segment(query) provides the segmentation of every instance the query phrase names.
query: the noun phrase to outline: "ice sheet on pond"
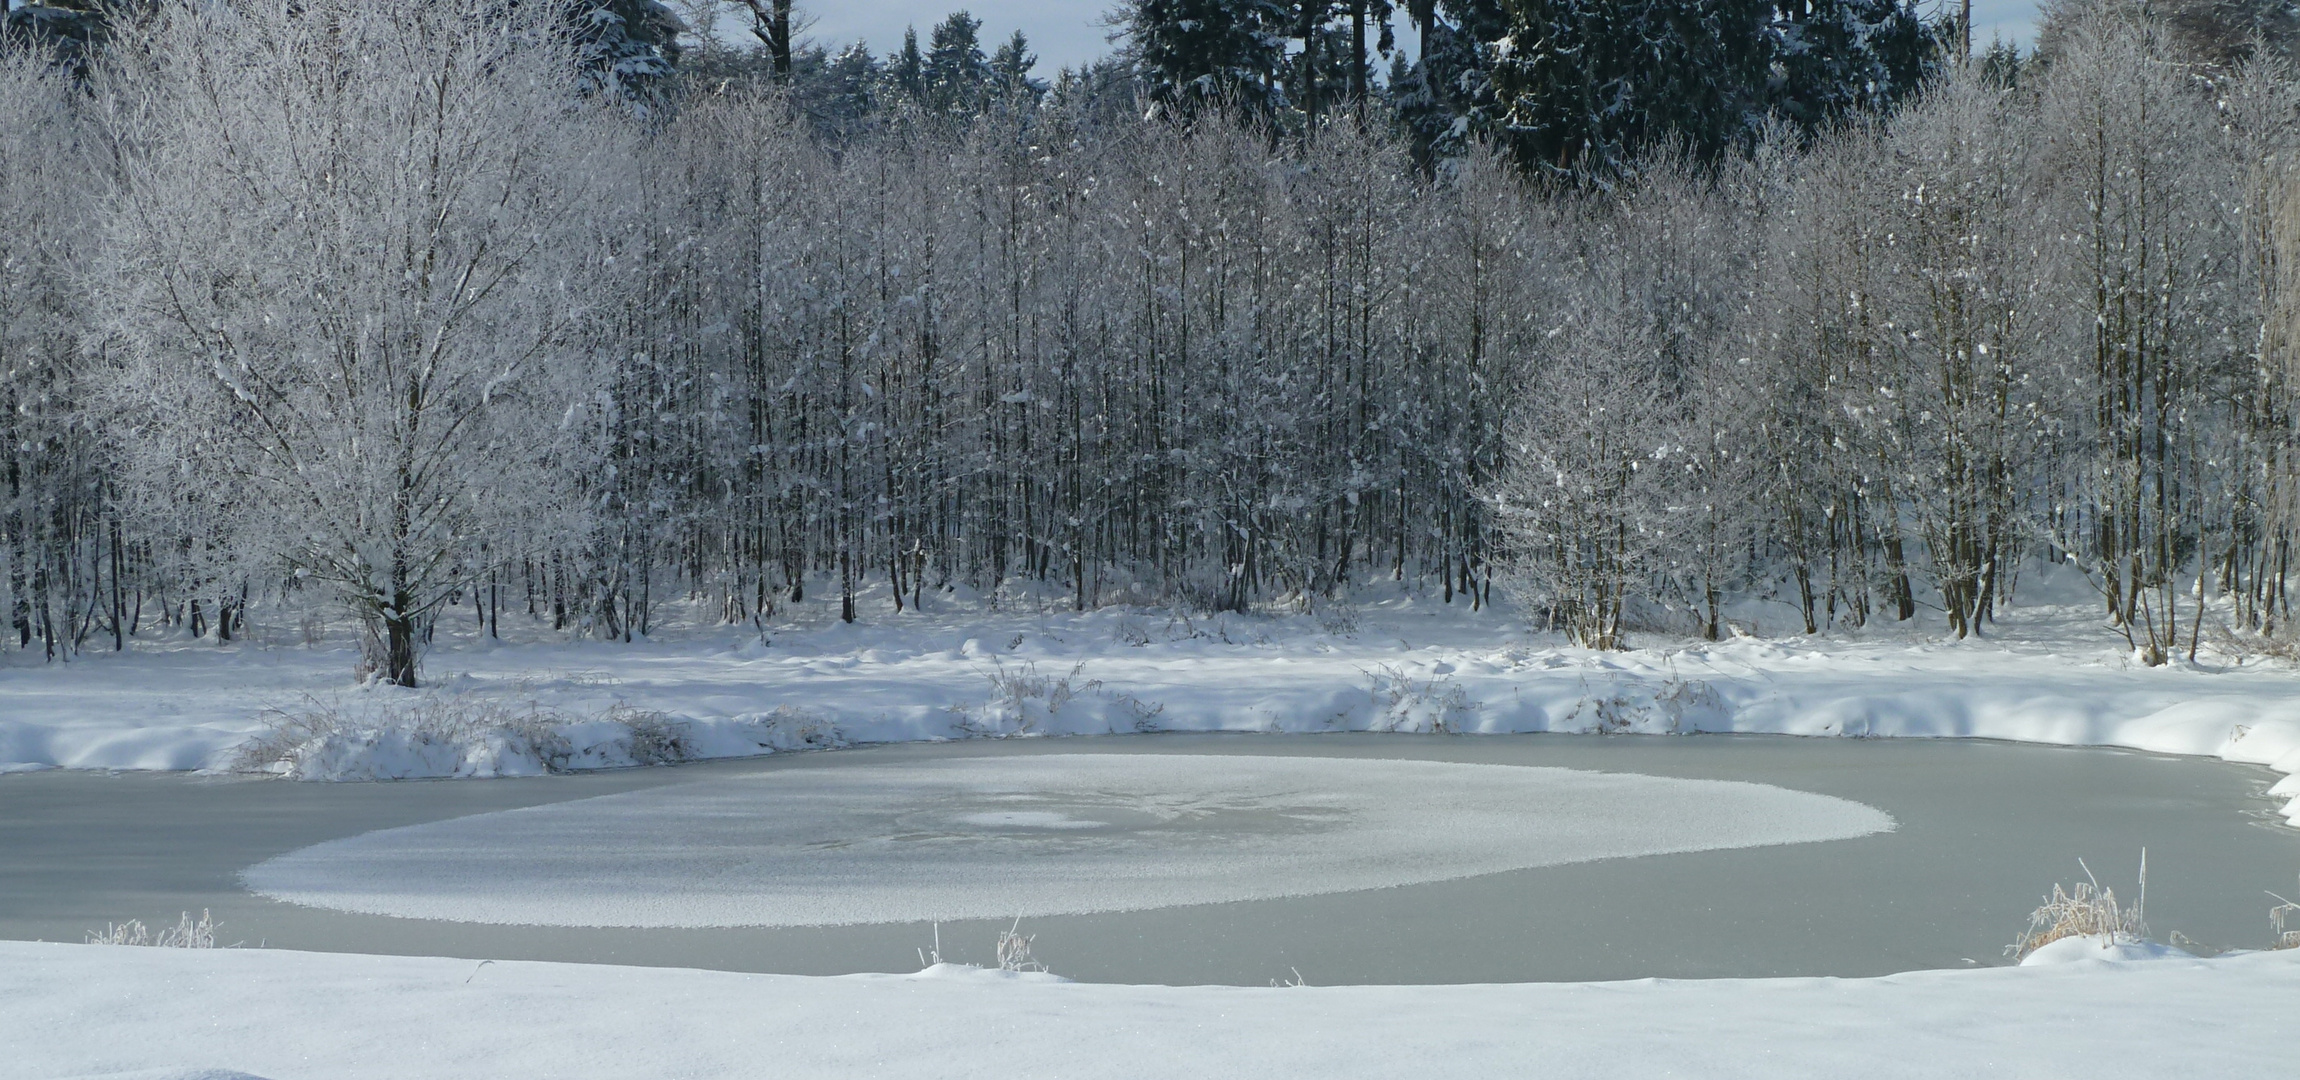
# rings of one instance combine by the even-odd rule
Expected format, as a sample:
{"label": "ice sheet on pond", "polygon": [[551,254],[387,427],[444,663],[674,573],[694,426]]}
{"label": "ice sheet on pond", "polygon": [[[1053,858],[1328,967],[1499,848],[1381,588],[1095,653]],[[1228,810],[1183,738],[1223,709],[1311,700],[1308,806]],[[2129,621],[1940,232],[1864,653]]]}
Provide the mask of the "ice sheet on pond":
{"label": "ice sheet on pond", "polygon": [[350,912],[479,923],[639,927],[839,925],[1108,912],[1350,891],[1611,858],[1845,839],[1893,829],[1889,815],[1858,802],[1762,784],[1535,767],[1331,758],[1061,754],[782,771],[464,817],[325,842],[254,865],[243,876],[250,889],[281,900]]}

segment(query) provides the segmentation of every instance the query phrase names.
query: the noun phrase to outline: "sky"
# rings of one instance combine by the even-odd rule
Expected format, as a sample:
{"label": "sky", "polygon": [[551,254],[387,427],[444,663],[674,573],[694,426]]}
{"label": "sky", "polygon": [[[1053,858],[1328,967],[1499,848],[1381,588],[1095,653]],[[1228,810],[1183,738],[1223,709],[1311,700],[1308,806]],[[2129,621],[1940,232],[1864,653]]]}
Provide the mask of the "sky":
{"label": "sky", "polygon": [[[1036,74],[1049,75],[1062,66],[1075,66],[1110,51],[1110,28],[1103,25],[1114,0],[797,0],[802,17],[813,21],[805,36],[834,48],[856,40],[866,40],[874,51],[884,54],[898,48],[905,26],[916,26],[923,42],[930,28],[953,10],[964,8],[985,22],[981,37],[987,44],[1003,42],[1018,28],[1024,31],[1040,59]],[[1975,46],[1998,34],[2025,44],[2030,38],[2038,0],[1974,0]],[[740,32],[740,21],[731,16],[723,21],[724,30]],[[1412,48],[1410,27],[1400,25],[1401,44]]]}

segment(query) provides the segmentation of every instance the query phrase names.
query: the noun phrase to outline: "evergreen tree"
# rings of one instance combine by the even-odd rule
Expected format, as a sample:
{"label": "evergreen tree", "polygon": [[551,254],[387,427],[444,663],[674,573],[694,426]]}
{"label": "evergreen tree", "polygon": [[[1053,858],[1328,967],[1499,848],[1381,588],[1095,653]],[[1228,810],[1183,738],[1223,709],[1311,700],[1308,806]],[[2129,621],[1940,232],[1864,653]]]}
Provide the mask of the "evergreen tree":
{"label": "evergreen tree", "polygon": [[1421,35],[1419,54],[1404,70],[1394,70],[1385,88],[1395,116],[1406,132],[1419,162],[1427,169],[1439,159],[1457,157],[1467,150],[1479,123],[1495,115],[1492,83],[1480,47],[1483,42],[1498,39],[1507,29],[1507,13],[1500,0],[1409,0],[1407,13]]}
{"label": "evergreen tree", "polygon": [[1037,63],[1037,56],[1029,51],[1028,41],[1024,33],[1018,29],[1013,35],[990,59],[989,65],[994,87],[998,93],[1010,98],[1035,100],[1046,92],[1048,87],[1045,81],[1032,78],[1028,73]]}
{"label": "evergreen tree", "polygon": [[1926,24],[1907,0],[1522,0],[1511,5],[1505,33],[1479,45],[1497,95],[1479,119],[1528,168],[1579,183],[1608,183],[1657,146],[1674,140],[1698,161],[1712,161],[1728,150],[1751,147],[1772,114],[1810,134],[1857,110],[1887,110],[1937,72],[1944,27]]}
{"label": "evergreen tree", "polygon": [[982,21],[960,9],[932,28],[929,48],[925,55],[922,70],[922,101],[931,110],[944,113],[975,111],[991,79],[991,67],[981,47],[979,33]]}
{"label": "evergreen tree", "polygon": [[925,90],[925,64],[914,27],[906,27],[903,44],[897,53],[890,55],[885,65],[885,74],[888,85],[899,94],[915,101],[923,97]]}
{"label": "evergreen tree", "polygon": [[1853,112],[1887,110],[1939,71],[1940,49],[1935,29],[1926,25],[1912,3],[1899,0],[1781,0],[1777,28],[1775,109],[1809,133]]}
{"label": "evergreen tree", "polygon": [[578,61],[587,72],[586,83],[591,90],[612,90],[634,101],[652,96],[676,71],[681,52],[677,37],[687,29],[683,21],[659,0],[580,0],[567,8],[573,27]]}
{"label": "evergreen tree", "polygon": [[1697,158],[1710,161],[1728,148],[1749,145],[1763,125],[1772,48],[1772,6],[1769,0],[1522,0],[1512,5],[1509,32],[1486,50],[1499,96],[1498,134],[1523,167],[1581,182],[1603,182],[1628,170],[1649,144],[1674,136]]}
{"label": "evergreen tree", "polygon": [[1264,114],[1287,103],[1280,79],[1286,64],[1285,43],[1300,14],[1278,0],[1135,0],[1121,11],[1124,34],[1139,76],[1148,85],[1154,100],[1167,109],[1188,113],[1208,105],[1233,103],[1247,112]]}
{"label": "evergreen tree", "polygon": [[6,11],[0,22],[0,49],[28,49],[47,52],[56,64],[77,79],[85,78],[93,55],[109,37],[111,23],[119,14],[120,5],[102,0],[53,0],[45,4],[28,4]]}

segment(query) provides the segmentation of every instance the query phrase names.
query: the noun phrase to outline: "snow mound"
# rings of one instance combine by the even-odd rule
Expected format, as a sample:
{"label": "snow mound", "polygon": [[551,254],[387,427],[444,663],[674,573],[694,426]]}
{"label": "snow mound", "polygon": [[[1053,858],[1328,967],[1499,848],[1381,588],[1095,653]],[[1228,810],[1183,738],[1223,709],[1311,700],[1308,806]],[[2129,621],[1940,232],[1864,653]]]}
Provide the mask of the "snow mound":
{"label": "snow mound", "polygon": [[[944,981],[977,982],[991,984],[1014,982],[1047,983],[1071,983],[1070,979],[1047,972],[1011,970],[981,967],[977,965],[942,962],[932,964],[905,978]],[[879,976],[869,975],[863,978],[875,978]]]}
{"label": "snow mound", "polygon": [[1108,912],[1350,891],[1613,858],[1855,838],[1895,828],[1889,815],[1857,802],[1760,784],[1484,764],[1164,754],[1052,754],[778,771],[458,818],[329,841],[262,862],[242,874],[249,889],[277,899],[335,910],[472,923],[634,927],[820,926]]}
{"label": "snow mound", "polygon": [[85,1074],[66,1080],[265,1080],[252,1074],[225,1069],[189,1068],[164,1068],[113,1073]]}
{"label": "snow mound", "polygon": [[413,692],[377,686],[354,694],[308,695],[298,704],[267,709],[265,730],[235,749],[230,766],[240,771],[269,773],[299,780],[364,781],[429,778],[483,778],[521,776],[742,756],[843,744],[836,726],[808,711],[787,706],[708,721],[676,719],[658,711],[615,704],[594,712],[571,710],[527,696],[469,692]]}
{"label": "snow mound", "polygon": [[2056,965],[2091,961],[2121,963],[2167,960],[2195,960],[2194,955],[2174,947],[2152,941],[2095,935],[2063,937],[2037,948],[2021,959],[2019,966],[2024,967]]}
{"label": "snow mound", "polygon": [[1062,984],[981,971],[821,978],[586,964],[500,962],[473,981],[471,960],[244,950],[103,949],[0,941],[0,1058],[7,1076],[53,1077],[190,1060],[233,1061],[281,1080],[758,1080],[983,1080],[1241,1077],[1450,1080],[1527,1076],[1572,1080],[1934,1080],[1965,1077],[2112,1080],[2289,1076],[2300,1049],[2291,1003],[2300,999],[2300,955],[2267,953],[2176,963],[1915,972],[1875,979],[1646,980],[1612,983],[1274,988]]}

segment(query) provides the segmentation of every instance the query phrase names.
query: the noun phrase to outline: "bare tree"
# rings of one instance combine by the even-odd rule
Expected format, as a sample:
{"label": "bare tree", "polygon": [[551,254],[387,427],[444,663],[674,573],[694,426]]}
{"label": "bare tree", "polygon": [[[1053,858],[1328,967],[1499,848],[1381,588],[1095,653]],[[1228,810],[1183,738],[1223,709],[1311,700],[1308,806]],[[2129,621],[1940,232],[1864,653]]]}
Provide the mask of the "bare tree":
{"label": "bare tree", "polygon": [[475,0],[386,9],[339,0],[317,0],[287,9],[259,4],[169,3],[119,47],[125,55],[104,89],[124,156],[99,283],[107,346],[119,363],[110,402],[134,428],[135,480],[155,496],[213,493],[244,556],[281,559],[294,575],[331,585],[369,628],[373,674],[412,687],[424,621],[467,582],[481,540],[552,532],[579,509],[601,388],[591,317],[625,286],[615,257],[628,204],[626,126],[609,108],[582,102],[568,43],[547,5],[509,10]]}

